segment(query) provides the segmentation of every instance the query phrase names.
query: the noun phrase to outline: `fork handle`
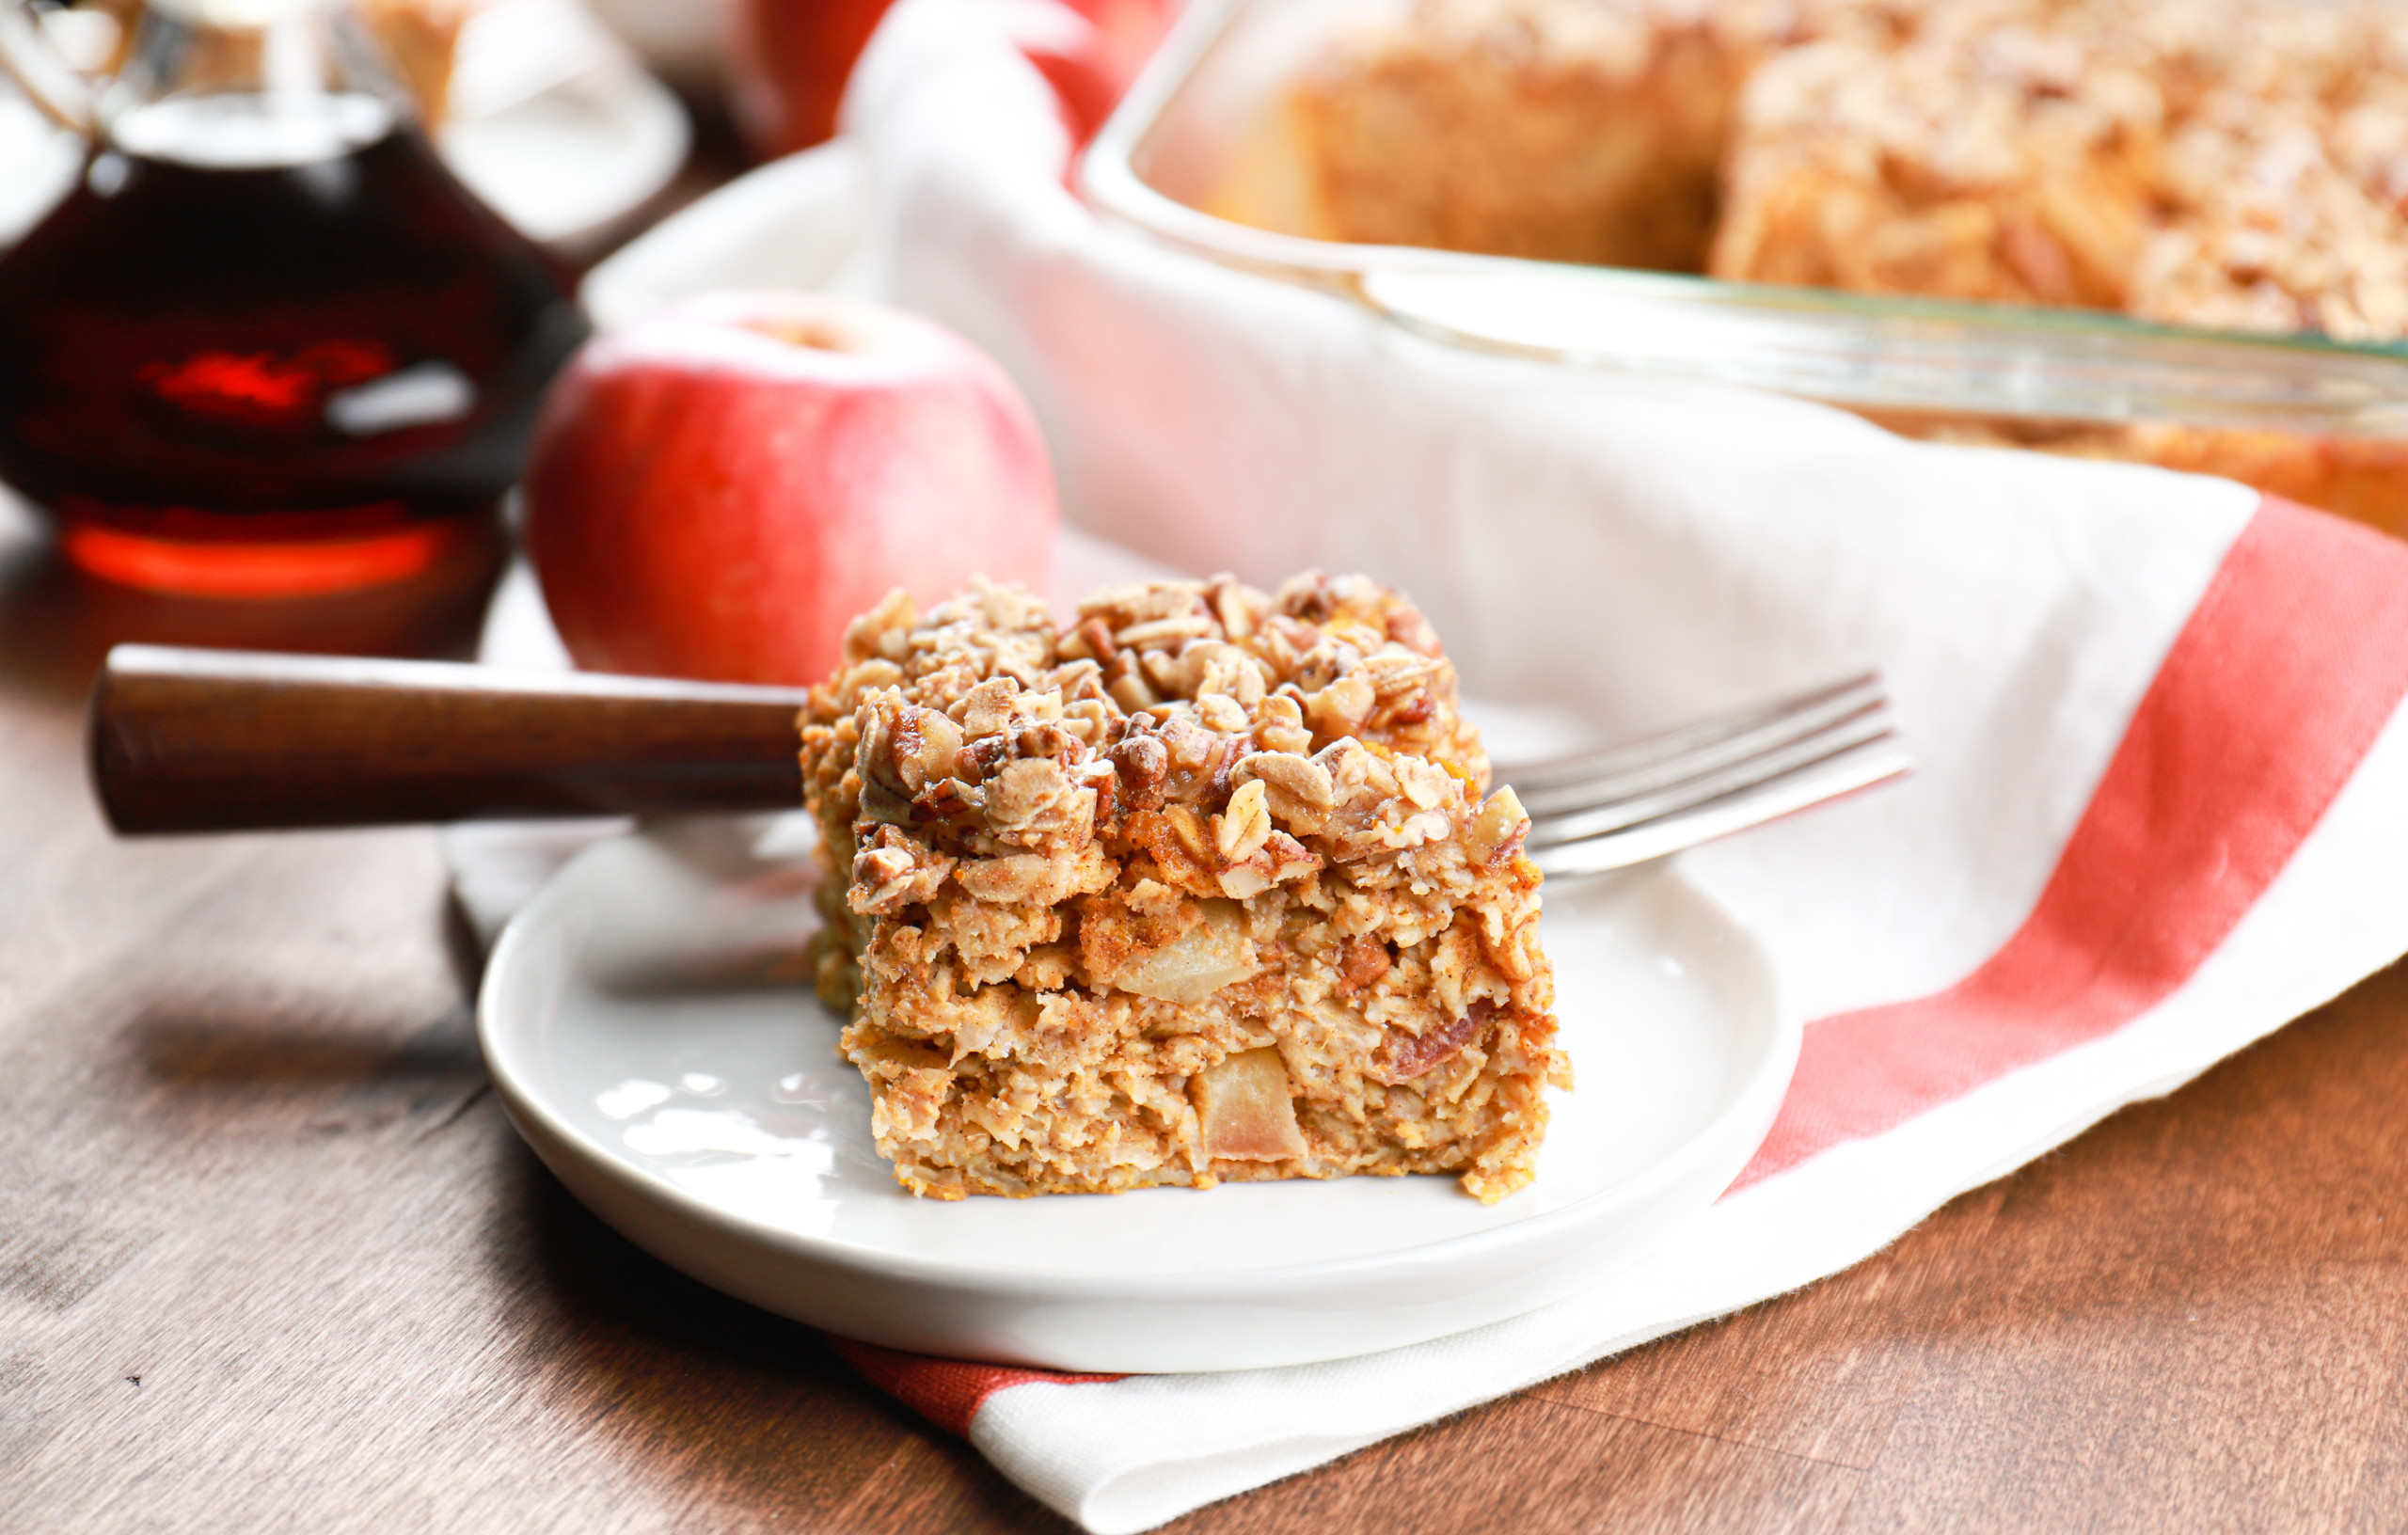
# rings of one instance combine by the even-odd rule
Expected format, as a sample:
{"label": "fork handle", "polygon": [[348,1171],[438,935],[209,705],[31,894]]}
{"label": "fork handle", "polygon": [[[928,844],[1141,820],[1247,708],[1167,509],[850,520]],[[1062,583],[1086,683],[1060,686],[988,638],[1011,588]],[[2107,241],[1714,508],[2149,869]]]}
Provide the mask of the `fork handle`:
{"label": "fork handle", "polygon": [[390,824],[464,819],[785,809],[800,805],[797,718],[805,691],[578,673],[515,673],[470,665],[120,645],[111,651],[92,691],[88,713],[89,775],[111,826],[125,834]]}

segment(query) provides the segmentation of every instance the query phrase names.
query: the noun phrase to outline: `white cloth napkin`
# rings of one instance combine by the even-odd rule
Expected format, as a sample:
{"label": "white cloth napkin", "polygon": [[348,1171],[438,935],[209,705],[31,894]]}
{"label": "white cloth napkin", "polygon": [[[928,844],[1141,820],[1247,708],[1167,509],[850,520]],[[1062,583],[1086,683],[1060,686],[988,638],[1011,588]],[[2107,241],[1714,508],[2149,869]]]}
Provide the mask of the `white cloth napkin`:
{"label": "white cloth napkin", "polygon": [[1476,693],[1576,707],[1605,736],[1655,728],[1872,664],[1883,668],[1923,769],[1914,780],[1692,855],[1692,867],[1762,926],[1809,1026],[1806,1057],[1782,1125],[1738,1189],[1643,1262],[1589,1293],[1480,1332],[1372,1357],[1283,1370],[1079,1383],[859,1353],[870,1375],[959,1429],[1020,1486],[1095,1531],[1131,1531],[1848,1266],[1938,1207],[2136,1100],[2165,1092],[2408,949],[2408,910],[2391,894],[2408,857],[2408,737],[2394,714],[2408,679],[2408,548],[2223,483],[2136,467],[1909,444],[1833,410],[1766,396],[1476,356],[1407,337],[1342,301],[1227,271],[1099,225],[1065,188],[1071,140],[1022,43],[1074,48],[1083,21],[1045,0],[901,0],[857,72],[844,144],[740,182],[596,270],[589,294],[607,321],[709,280],[832,282],[880,294],[954,325],[998,356],[1028,392],[1049,434],[1073,520],[1172,566],[1273,582],[1304,566],[1365,570],[1407,588],[1429,612]]}

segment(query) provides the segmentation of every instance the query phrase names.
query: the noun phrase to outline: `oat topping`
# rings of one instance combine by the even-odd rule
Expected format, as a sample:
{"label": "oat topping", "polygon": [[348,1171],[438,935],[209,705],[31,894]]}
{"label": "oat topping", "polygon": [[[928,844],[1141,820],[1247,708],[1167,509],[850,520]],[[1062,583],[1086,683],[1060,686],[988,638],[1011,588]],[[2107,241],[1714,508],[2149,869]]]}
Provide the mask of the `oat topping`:
{"label": "oat topping", "polygon": [[2385,60],[2396,26],[2386,6],[2276,4],[2272,0],[1958,0],[1933,7],[1907,39],[1851,31],[1769,58],[1744,86],[1725,157],[1725,212],[1708,268],[1719,276],[1954,297],[2105,308],[2172,323],[2370,340],[2408,335],[2408,227],[2400,220],[2402,89]]}

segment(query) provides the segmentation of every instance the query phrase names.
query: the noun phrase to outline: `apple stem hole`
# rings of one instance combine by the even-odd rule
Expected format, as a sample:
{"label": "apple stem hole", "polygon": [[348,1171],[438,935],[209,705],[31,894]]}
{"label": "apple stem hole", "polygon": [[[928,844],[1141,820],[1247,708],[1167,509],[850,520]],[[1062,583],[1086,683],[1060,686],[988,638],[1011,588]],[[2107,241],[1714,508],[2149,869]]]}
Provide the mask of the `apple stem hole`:
{"label": "apple stem hole", "polygon": [[796,346],[832,352],[848,352],[855,350],[853,336],[840,325],[820,320],[787,319],[752,322],[749,328]]}

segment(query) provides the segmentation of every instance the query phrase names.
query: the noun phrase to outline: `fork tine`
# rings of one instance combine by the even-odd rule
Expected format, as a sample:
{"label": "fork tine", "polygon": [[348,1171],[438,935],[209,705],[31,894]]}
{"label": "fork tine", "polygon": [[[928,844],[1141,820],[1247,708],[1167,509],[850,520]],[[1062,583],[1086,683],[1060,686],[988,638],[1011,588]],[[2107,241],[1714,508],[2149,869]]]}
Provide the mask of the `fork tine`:
{"label": "fork tine", "polygon": [[1745,757],[1686,775],[1646,790],[1574,810],[1533,815],[1532,846],[1571,843],[1657,818],[1734,793],[1862,745],[1896,736],[1885,704],[1827,724]]}
{"label": "fork tine", "polygon": [[1549,878],[1605,873],[1640,863],[1870,787],[1913,770],[1913,758],[1896,736],[1884,735],[1737,790],[1625,828],[1571,842],[1532,848],[1529,854]]}
{"label": "fork tine", "polygon": [[1869,673],[1765,704],[1751,705],[1624,747],[1549,763],[1497,769],[1497,777],[1512,783],[1533,816],[1563,813],[1654,790],[1756,755],[1884,704],[1878,673]]}

